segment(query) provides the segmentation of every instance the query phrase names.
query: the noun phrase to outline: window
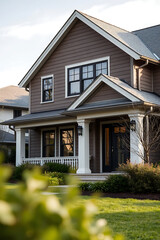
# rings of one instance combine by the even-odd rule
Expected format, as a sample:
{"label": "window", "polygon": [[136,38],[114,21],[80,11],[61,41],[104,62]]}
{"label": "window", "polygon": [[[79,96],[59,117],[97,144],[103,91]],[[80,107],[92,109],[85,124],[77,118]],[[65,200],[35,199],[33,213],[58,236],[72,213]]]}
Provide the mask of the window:
{"label": "window", "polygon": [[13,112],[13,118],[14,118],[18,117],[22,115],[22,110],[16,109],[14,109]]}
{"label": "window", "polygon": [[43,77],[41,78],[42,84],[42,102],[48,102],[53,101],[53,76],[45,76],[47,77]]}
{"label": "window", "polygon": [[49,130],[51,131],[44,131],[43,134],[43,157],[54,157],[55,155],[55,131],[53,130]]}
{"label": "window", "polygon": [[63,156],[74,156],[74,129],[61,129],[60,132],[60,155]]}
{"label": "window", "polygon": [[65,95],[69,96],[73,96],[81,94],[95,79],[95,78],[101,74],[107,74],[108,76],[108,58],[103,58],[91,63],[86,62],[86,65],[85,62],[82,66],[82,64],[75,66],[76,65],[66,67],[67,71],[67,94]]}

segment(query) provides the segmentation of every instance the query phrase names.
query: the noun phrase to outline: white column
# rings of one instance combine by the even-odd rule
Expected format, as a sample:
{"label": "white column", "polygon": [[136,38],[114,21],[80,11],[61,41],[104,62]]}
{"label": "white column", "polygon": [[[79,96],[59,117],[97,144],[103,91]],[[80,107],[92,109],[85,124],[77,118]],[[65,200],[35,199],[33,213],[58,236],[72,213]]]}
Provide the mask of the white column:
{"label": "white column", "polygon": [[81,121],[77,121],[79,126],[83,127],[82,128],[82,136],[78,136],[78,144],[79,162],[79,167],[77,171],[78,174],[86,174],[91,173],[90,167],[89,164],[89,125],[90,121],[86,120],[79,120]]}
{"label": "white column", "polygon": [[25,158],[25,129],[20,129],[16,128],[15,131],[16,129],[16,166],[21,165],[22,163],[22,159]]}
{"label": "white column", "polygon": [[144,115],[142,114],[131,114],[129,115],[130,121],[134,120],[136,124],[136,130],[134,131],[130,130],[130,162],[134,164],[144,163],[144,149],[142,144],[143,142],[143,121]]}

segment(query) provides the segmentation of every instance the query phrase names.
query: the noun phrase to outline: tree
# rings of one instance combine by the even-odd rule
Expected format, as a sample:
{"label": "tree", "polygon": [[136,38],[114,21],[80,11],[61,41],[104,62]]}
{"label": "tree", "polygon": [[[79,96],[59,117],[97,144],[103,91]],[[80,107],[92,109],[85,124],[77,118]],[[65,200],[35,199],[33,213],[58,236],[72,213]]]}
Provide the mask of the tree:
{"label": "tree", "polygon": [[[125,143],[126,148],[129,149],[134,152],[146,163],[151,163],[151,157],[153,154],[154,153],[158,154],[158,151],[160,151],[160,116],[158,115],[154,115],[153,113],[149,112],[145,114],[143,119],[143,123],[137,122],[136,123],[136,128],[134,132],[136,141],[143,147],[144,151],[139,149],[137,149],[133,146],[130,146],[130,139],[128,138],[124,138],[123,140]],[[125,119],[123,119],[123,124],[125,124],[126,128],[129,129],[130,129],[130,122]]]}

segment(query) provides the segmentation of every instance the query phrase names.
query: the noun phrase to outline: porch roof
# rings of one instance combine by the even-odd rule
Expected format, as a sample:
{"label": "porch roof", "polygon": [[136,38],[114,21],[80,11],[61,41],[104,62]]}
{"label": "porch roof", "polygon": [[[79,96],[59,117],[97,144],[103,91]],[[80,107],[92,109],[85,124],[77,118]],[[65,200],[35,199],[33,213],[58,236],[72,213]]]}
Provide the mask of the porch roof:
{"label": "porch roof", "polygon": [[1,123],[1,124],[6,125],[14,125],[29,123],[33,122],[37,122],[41,120],[45,121],[49,120],[61,118],[62,120],[62,118],[66,118],[67,117],[61,114],[63,113],[65,109],[60,109],[62,110],[57,110],[45,112],[41,112],[28,114],[12,119],[6,121]]}
{"label": "porch roof", "polygon": [[118,99],[117,100],[105,101],[105,105],[104,105],[104,101],[102,102],[92,103],[94,104],[96,108],[97,103],[99,107],[103,107],[100,105],[106,106],[111,106],[118,105],[123,104],[124,106],[124,101],[125,101],[125,104],[131,104],[129,103],[140,104],[144,104],[146,103],[152,105],[160,106],[160,97],[157,95],[153,93],[143,91],[139,91],[139,90],[132,87],[127,83],[123,81],[116,77],[101,74],[77,99],[73,102],[67,110],[68,112],[73,111],[84,108],[86,109],[87,108],[92,105],[90,105],[85,103],[85,102],[95,91],[102,83],[104,83],[109,86],[116,91],[126,98],[126,100],[124,100],[122,102]]}

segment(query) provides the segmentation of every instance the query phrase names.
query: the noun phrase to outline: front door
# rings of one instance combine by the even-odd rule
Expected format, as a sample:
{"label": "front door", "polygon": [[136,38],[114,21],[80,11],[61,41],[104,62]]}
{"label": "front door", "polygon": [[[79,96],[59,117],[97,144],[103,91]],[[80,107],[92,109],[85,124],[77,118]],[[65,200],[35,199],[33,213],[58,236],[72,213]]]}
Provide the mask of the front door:
{"label": "front door", "polygon": [[102,126],[102,164],[103,172],[107,172],[116,170],[118,168],[119,164],[126,163],[126,162],[129,158],[129,135],[129,131],[126,126],[125,126],[121,124],[111,124],[106,125],[106,124]]}

